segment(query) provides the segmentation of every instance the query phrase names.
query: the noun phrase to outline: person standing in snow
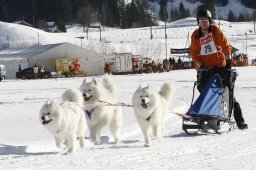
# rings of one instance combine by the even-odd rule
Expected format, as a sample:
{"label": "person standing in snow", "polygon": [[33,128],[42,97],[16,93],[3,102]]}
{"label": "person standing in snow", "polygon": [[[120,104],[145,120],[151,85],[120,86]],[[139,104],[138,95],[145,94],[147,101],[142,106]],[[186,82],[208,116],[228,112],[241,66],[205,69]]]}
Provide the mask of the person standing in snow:
{"label": "person standing in snow", "polygon": [[39,66],[35,65],[34,64],[33,69],[35,79],[39,78],[38,77],[38,67]]}
{"label": "person standing in snow", "polygon": [[[203,88],[207,85],[211,78],[206,78],[209,74],[210,71],[218,69],[219,70],[224,70],[231,69],[232,64],[231,59],[231,52],[232,48],[223,32],[216,26],[212,25],[212,21],[211,12],[206,9],[199,9],[197,13],[197,22],[199,26],[193,33],[191,37],[190,54],[191,52],[192,59],[198,72],[197,76],[198,80],[198,84],[197,89],[201,92]],[[234,117],[236,122],[239,129],[247,129],[249,125],[245,124],[240,105],[234,97]],[[224,74],[228,72],[223,71]],[[224,76],[229,76],[228,74]]]}
{"label": "person standing in snow", "polygon": [[21,72],[22,70],[21,65],[19,65],[18,72]]}

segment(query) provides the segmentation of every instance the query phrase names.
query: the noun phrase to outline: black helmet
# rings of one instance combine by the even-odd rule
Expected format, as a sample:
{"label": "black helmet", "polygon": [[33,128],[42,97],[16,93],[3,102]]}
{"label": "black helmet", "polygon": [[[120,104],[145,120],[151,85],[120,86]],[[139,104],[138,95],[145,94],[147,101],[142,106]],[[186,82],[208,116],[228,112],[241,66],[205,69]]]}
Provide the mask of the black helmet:
{"label": "black helmet", "polygon": [[199,24],[199,18],[208,17],[211,24],[212,20],[212,16],[210,11],[206,9],[199,9],[196,16],[197,17],[197,21]]}

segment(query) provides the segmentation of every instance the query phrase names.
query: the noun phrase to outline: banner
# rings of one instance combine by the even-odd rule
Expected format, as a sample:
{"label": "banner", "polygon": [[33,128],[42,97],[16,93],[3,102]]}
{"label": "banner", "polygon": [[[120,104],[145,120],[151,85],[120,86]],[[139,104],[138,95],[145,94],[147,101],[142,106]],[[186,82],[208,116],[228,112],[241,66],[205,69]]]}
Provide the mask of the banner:
{"label": "banner", "polygon": [[56,64],[56,70],[62,74],[64,74],[66,72],[74,74],[78,74],[81,73],[80,66],[79,62],[77,58],[69,58],[65,59],[59,59],[55,60]]}
{"label": "banner", "polygon": [[189,53],[189,48],[185,48],[181,49],[171,49],[171,54],[178,54]]}

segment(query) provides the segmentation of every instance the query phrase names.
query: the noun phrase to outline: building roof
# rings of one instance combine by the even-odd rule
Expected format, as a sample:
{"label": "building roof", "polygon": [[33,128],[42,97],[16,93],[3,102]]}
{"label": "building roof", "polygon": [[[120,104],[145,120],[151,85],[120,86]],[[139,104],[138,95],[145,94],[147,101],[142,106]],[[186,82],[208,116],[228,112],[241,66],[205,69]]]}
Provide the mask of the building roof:
{"label": "building roof", "polygon": [[18,24],[32,27],[34,26],[24,21],[17,21],[13,23]]}
{"label": "building roof", "polygon": [[57,43],[57,44],[39,45],[40,46],[27,47],[11,48],[5,49],[1,51],[0,52],[0,60],[16,60],[32,58],[33,57],[48,50],[65,43]]}

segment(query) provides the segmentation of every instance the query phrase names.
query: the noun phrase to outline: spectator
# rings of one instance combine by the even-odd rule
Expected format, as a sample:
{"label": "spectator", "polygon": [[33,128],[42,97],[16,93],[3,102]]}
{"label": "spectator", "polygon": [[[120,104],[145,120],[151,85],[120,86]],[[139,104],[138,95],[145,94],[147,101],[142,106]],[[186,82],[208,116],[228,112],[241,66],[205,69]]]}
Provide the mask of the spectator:
{"label": "spectator", "polygon": [[111,74],[110,73],[110,65],[107,61],[105,64],[105,73]]}
{"label": "spectator", "polygon": [[182,67],[182,61],[180,57],[179,56],[178,63],[178,69],[181,69]]}
{"label": "spectator", "polygon": [[21,72],[22,70],[21,65],[19,65],[18,72]]}
{"label": "spectator", "polygon": [[169,59],[170,66],[170,70],[174,69],[173,68],[173,61],[171,57]]}
{"label": "spectator", "polygon": [[39,66],[35,65],[34,64],[33,69],[35,79],[37,79],[38,75],[38,67]]}
{"label": "spectator", "polygon": [[165,71],[169,72],[169,70],[170,64],[168,59],[164,59],[163,62],[163,67]]}
{"label": "spectator", "polygon": [[157,68],[156,69],[156,64],[155,60],[152,60],[151,65],[153,72],[156,72]]}
{"label": "spectator", "polygon": [[45,68],[43,64],[41,68],[40,67],[40,72],[43,72],[41,73],[45,72]]}

